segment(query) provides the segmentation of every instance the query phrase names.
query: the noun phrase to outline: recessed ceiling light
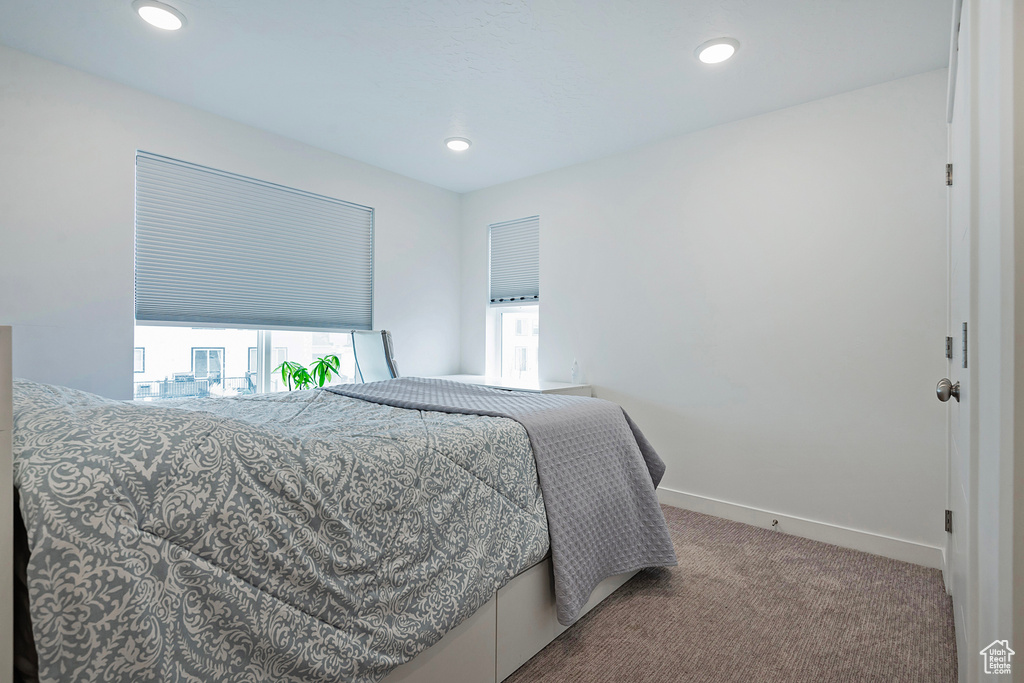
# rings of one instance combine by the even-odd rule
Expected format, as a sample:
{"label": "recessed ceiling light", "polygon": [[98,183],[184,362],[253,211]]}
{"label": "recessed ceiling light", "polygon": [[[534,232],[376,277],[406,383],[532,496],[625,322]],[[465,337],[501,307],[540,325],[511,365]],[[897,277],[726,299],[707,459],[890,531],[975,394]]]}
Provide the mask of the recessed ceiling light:
{"label": "recessed ceiling light", "polygon": [[723,37],[707,41],[699,46],[696,51],[696,55],[701,62],[709,64],[716,64],[727,60],[733,56],[739,47],[739,42],[735,39]]}
{"label": "recessed ceiling light", "polygon": [[453,137],[445,140],[445,143],[448,148],[453,151],[460,152],[468,150],[472,143],[469,139],[458,137]]}
{"label": "recessed ceiling light", "polygon": [[154,0],[135,0],[132,6],[143,20],[156,27],[165,30],[178,30],[187,23],[184,15],[173,7]]}

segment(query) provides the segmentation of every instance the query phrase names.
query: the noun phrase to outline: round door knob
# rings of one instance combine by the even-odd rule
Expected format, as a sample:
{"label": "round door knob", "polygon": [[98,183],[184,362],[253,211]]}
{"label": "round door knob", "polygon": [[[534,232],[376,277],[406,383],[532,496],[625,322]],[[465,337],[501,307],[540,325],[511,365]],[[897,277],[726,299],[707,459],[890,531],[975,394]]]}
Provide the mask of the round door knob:
{"label": "round door knob", "polygon": [[952,396],[958,403],[960,399],[960,385],[959,381],[954,384],[947,378],[943,378],[938,383],[936,387],[936,393],[939,400],[946,403]]}

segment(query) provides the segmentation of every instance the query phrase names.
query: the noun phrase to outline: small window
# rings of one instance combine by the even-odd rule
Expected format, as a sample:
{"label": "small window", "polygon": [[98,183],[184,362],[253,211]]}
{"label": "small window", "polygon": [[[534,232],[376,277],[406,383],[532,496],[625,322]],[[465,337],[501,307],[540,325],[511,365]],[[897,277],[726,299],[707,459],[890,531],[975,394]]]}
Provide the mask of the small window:
{"label": "small window", "polygon": [[539,216],[489,225],[490,304],[525,304],[539,302]]}
{"label": "small window", "polygon": [[192,348],[193,359],[192,374],[196,380],[205,379],[212,384],[219,384],[223,378],[224,360],[224,348]]}
{"label": "small window", "polygon": [[535,305],[516,307],[502,307],[497,309],[497,336],[500,370],[500,377],[528,383],[538,381],[539,306]]}
{"label": "small window", "polygon": [[254,374],[257,370],[258,361],[257,350],[256,347],[248,347],[248,356],[247,371]]}
{"label": "small window", "polygon": [[489,281],[490,309],[487,322],[495,332],[489,336],[489,346],[487,354],[487,370],[489,374],[497,372],[502,378],[524,383],[535,383],[538,379],[539,303],[539,215],[489,225]]}
{"label": "small window", "polygon": [[134,373],[145,373],[145,347],[134,347]]}

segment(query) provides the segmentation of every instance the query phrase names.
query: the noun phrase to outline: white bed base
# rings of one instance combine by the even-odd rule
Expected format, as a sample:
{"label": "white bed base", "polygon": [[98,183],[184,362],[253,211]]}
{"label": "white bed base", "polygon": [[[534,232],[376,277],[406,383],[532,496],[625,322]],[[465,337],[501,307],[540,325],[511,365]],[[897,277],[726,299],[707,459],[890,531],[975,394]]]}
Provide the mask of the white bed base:
{"label": "white bed base", "polygon": [[[515,577],[481,608],[437,643],[408,663],[395,670],[385,679],[387,683],[496,683],[505,679],[566,629],[557,622],[550,560],[546,559]],[[9,587],[13,584],[13,456],[12,450],[13,406],[12,335],[10,326],[0,326],[0,584]],[[0,601],[0,683],[11,681],[13,668],[13,594],[9,588],[0,592],[3,597]],[[635,572],[609,577],[596,588],[581,613],[585,614],[633,576]]]}
{"label": "white bed base", "polygon": [[[496,683],[505,679],[569,627],[562,626],[557,620],[550,560],[546,559],[516,576],[480,609],[430,648],[386,677],[384,683]],[[611,576],[596,587],[580,616],[589,611],[632,577],[636,572]]]}

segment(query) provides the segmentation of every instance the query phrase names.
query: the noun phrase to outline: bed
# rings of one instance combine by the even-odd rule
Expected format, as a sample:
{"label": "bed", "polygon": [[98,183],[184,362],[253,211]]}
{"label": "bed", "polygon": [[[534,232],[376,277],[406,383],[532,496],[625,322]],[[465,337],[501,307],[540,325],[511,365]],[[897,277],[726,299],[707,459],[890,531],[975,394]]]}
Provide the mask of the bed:
{"label": "bed", "polygon": [[[523,424],[505,417],[412,409],[320,390],[229,399],[195,399],[147,405],[111,401],[73,390],[21,381],[14,383],[14,467],[31,555],[28,571],[34,633],[42,680],[230,680],[358,681],[502,680],[567,626],[551,576],[567,576],[565,552],[557,552],[545,500],[556,500],[538,485],[538,455]],[[631,566],[587,587],[588,600],[572,608],[571,622],[640,568]],[[670,563],[662,548],[657,563]]]}

